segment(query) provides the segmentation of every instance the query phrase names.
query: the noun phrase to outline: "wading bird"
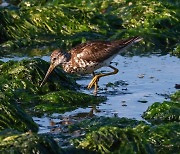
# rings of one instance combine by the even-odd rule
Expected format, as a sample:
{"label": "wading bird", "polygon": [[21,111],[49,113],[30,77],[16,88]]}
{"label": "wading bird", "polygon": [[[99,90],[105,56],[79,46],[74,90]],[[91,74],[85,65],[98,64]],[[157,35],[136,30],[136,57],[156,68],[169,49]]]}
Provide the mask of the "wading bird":
{"label": "wading bird", "polygon": [[[93,41],[85,43],[83,43],[70,50],[69,52],[65,52],[59,49],[56,50],[52,52],[51,57],[51,63],[49,68],[45,76],[45,77],[40,86],[42,86],[46,81],[48,77],[51,73],[57,66],[61,65],[64,71],[69,73],[86,74],[93,74],[93,78],[89,84],[87,88],[90,89],[94,86],[94,95],[98,94],[97,93],[98,87],[98,82],[100,78],[105,76],[112,75],[118,73],[118,69],[112,66],[111,65],[111,61],[119,54],[123,52],[130,46],[135,43],[143,39],[140,37],[133,37],[126,39],[122,40],[110,41]],[[114,70],[112,71],[114,72],[106,73],[101,73],[96,75],[93,71],[105,66],[109,67]]]}

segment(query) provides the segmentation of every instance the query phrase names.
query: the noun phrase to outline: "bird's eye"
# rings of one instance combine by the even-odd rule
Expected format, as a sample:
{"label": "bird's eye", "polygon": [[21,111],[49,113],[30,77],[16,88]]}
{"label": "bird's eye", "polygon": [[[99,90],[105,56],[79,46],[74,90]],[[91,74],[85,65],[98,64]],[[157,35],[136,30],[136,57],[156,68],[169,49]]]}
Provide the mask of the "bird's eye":
{"label": "bird's eye", "polygon": [[56,57],[51,60],[55,61],[56,59]]}

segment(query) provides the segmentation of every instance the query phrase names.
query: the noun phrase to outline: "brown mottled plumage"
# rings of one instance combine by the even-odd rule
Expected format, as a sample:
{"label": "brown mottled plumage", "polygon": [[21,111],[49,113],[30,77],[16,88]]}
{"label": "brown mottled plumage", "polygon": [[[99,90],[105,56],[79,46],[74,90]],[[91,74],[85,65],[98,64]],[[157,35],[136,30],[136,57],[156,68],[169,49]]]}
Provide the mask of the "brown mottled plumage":
{"label": "brown mottled plumage", "polygon": [[[100,77],[101,77],[118,73],[118,69],[117,69],[110,65],[111,62],[115,56],[123,52],[128,47],[134,43],[138,42],[143,38],[137,37],[133,37],[128,39],[123,40],[111,41],[95,41],[83,43],[70,50],[69,52],[64,52],[59,49],[55,50],[51,55],[51,64],[42,83],[40,84],[42,85],[44,84],[49,75],[56,66],[61,65],[64,71],[71,73],[84,74],[88,74],[92,73],[94,77],[88,86],[89,90],[92,86],[95,86],[95,90],[94,92],[96,95],[97,91],[98,81]],[[104,74],[100,74],[96,75],[95,76],[94,71],[102,67],[107,66],[113,69],[115,71],[110,73]]]}

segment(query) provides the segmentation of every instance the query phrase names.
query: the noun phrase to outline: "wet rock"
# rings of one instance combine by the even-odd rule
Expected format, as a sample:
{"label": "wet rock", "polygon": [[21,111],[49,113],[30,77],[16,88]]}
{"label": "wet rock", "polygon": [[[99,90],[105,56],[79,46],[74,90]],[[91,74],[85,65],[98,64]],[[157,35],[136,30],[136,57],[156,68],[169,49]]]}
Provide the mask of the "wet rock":
{"label": "wet rock", "polygon": [[180,89],[180,84],[175,84],[175,87],[176,89]]}
{"label": "wet rock", "polygon": [[0,134],[0,153],[16,153],[27,154],[34,153],[53,154],[59,154],[64,152],[61,149],[53,139],[47,136],[43,135],[38,135],[30,132],[22,133],[21,133],[17,131],[6,129],[8,130],[1,131]]}
{"label": "wet rock", "polygon": [[140,99],[139,101],[138,99],[138,102],[143,103],[147,103],[148,101],[144,99]]}
{"label": "wet rock", "polygon": [[138,78],[144,78],[145,74],[140,74],[139,73]]}

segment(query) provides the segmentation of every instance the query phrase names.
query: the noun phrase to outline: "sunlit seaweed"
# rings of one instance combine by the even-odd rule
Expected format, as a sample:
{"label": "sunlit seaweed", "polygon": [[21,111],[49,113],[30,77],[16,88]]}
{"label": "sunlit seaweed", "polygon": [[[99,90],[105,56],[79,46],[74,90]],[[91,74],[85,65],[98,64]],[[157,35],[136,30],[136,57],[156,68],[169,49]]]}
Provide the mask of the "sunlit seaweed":
{"label": "sunlit seaweed", "polygon": [[127,127],[131,128],[135,128],[138,125],[146,125],[146,123],[142,121],[134,120],[126,118],[110,117],[93,117],[95,118],[88,119],[70,126],[69,127],[69,131],[71,132],[77,130],[82,130],[86,132],[91,132],[100,128],[100,127],[109,126],[123,128],[127,128]]}
{"label": "sunlit seaweed", "polygon": [[180,130],[180,126],[178,122],[173,122],[171,123],[163,124],[152,127],[148,130],[145,134],[148,140],[148,142],[152,144],[153,145],[156,152],[157,153],[179,153],[180,149],[180,133],[179,135]]}
{"label": "sunlit seaweed", "polygon": [[26,59],[21,61],[11,61],[4,63],[0,66],[0,90],[1,94],[0,96],[14,102],[18,102],[28,113],[42,115],[45,113],[54,113],[52,112],[62,113],[66,111],[70,111],[79,107],[86,107],[90,105],[96,104],[105,100],[105,98],[101,97],[96,97],[81,93],[75,91],[78,87],[74,79],[66,73],[62,71],[62,69],[57,68],[51,75],[48,80],[46,84],[40,87],[40,83],[41,83],[49,66],[49,63],[43,60],[39,59]]}
{"label": "sunlit seaweed", "polygon": [[171,96],[172,101],[165,101],[162,103],[156,102],[147,109],[148,110],[144,112],[143,117],[144,118],[149,121],[153,123],[155,123],[159,124],[163,122],[172,122],[177,121],[175,122],[180,122],[180,103],[179,99],[180,97],[180,93],[178,90],[176,93]]}
{"label": "sunlit seaweed", "polygon": [[113,127],[101,127],[99,130],[88,133],[84,139],[80,140],[75,140],[75,144],[77,148],[80,148],[98,153],[133,153],[151,153],[154,151],[153,150],[150,145],[146,141],[143,137],[138,135],[138,133],[131,128],[119,129],[121,128]]}
{"label": "sunlit seaweed", "polygon": [[[1,26],[0,34],[3,36],[1,42],[5,42],[0,47],[2,49],[15,49],[21,47],[28,47],[34,48],[41,47],[44,45],[53,46],[53,48],[59,47],[68,49],[77,44],[90,40],[100,39],[107,40],[112,40],[132,36],[139,35],[143,37],[145,41],[138,47],[141,47],[141,52],[146,52],[159,51],[161,48],[161,52],[168,51],[168,52],[173,51],[174,48],[178,48],[180,29],[179,23],[180,15],[179,9],[180,4],[176,1],[172,2],[161,0],[162,1],[139,0],[134,2],[130,2],[126,0],[120,1],[111,0],[105,1],[102,0],[98,1],[94,0],[90,1],[86,0],[84,1],[78,0],[80,1],[37,1],[28,0],[20,2],[16,9],[8,8],[4,8],[0,10],[1,23],[0,28]],[[139,49],[135,47],[133,51],[137,51]]]}
{"label": "sunlit seaweed", "polygon": [[30,132],[22,133],[13,130],[7,129],[8,130],[1,131],[0,134],[0,153],[19,153],[24,154],[37,153],[50,154],[48,153],[54,154],[58,154],[62,153],[62,151],[55,141],[51,138],[47,136],[43,135],[38,135]]}

